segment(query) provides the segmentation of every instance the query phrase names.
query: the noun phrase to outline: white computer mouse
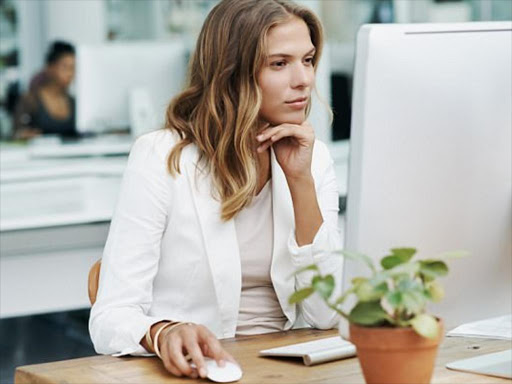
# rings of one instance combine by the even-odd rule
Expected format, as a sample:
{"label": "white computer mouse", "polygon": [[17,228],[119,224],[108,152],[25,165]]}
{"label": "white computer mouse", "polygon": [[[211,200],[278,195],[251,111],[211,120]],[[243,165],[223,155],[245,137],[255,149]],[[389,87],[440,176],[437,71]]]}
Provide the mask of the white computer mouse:
{"label": "white computer mouse", "polygon": [[[207,378],[211,380],[211,381],[224,383],[233,382],[240,380],[242,376],[242,371],[239,365],[236,364],[229,361],[225,361],[224,367],[220,367],[214,359],[205,358],[205,363],[207,371]],[[191,367],[196,368],[195,364],[191,362]]]}

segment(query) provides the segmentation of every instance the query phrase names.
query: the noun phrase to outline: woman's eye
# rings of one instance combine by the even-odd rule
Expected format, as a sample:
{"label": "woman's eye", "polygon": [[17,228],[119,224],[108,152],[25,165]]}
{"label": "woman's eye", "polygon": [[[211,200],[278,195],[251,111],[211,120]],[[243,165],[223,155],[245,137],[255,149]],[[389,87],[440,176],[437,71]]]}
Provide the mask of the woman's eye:
{"label": "woman's eye", "polygon": [[271,66],[276,67],[284,67],[286,65],[286,61],[282,60],[283,61],[279,61],[273,62],[272,61]]}
{"label": "woman's eye", "polygon": [[309,57],[305,59],[305,62],[308,64],[313,64],[313,59],[315,58],[311,57]]}

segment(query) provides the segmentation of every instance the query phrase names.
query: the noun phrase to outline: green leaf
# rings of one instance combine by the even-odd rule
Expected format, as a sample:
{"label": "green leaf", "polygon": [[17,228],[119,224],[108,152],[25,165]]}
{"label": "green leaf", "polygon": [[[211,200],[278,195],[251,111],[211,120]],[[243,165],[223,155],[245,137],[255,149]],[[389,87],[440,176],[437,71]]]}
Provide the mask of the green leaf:
{"label": "green leaf", "polygon": [[370,280],[371,284],[378,285],[387,279],[391,278],[396,280],[403,277],[407,277],[411,274],[416,274],[420,267],[418,262],[411,262],[407,263],[401,264],[393,268],[379,272]]}
{"label": "green leaf", "polygon": [[410,323],[415,331],[420,335],[426,338],[433,339],[437,339],[440,329],[437,320],[433,316],[426,314],[420,314],[413,318]]}
{"label": "green leaf", "polygon": [[359,301],[363,302],[374,301],[378,300],[384,296],[388,290],[388,285],[384,282],[376,286],[374,286],[368,282],[362,282],[356,287],[355,292],[359,300]]}
{"label": "green leaf", "polygon": [[403,307],[407,309],[407,311],[413,314],[417,314],[423,311],[426,305],[426,298],[422,290],[409,290],[401,293],[402,299]]}
{"label": "green leaf", "polygon": [[376,271],[373,261],[369,256],[359,253],[345,250],[341,250],[340,252],[343,256],[353,260],[360,261],[364,262],[370,268],[372,272]]}
{"label": "green leaf", "polygon": [[409,262],[400,265],[388,271],[385,272],[388,273],[390,277],[395,277],[399,276],[403,274],[414,274],[418,272],[420,268],[420,263],[418,262]]}
{"label": "green leaf", "polygon": [[440,301],[444,298],[445,294],[443,286],[438,282],[437,281],[433,281],[429,283],[428,282],[427,289],[428,293],[431,300],[435,302],[439,302]]}
{"label": "green leaf", "polygon": [[438,260],[421,260],[420,263],[420,269],[419,271],[426,279],[428,281],[447,275],[448,271],[448,267],[445,262]]}
{"label": "green leaf", "polygon": [[301,268],[297,270],[287,278],[291,278],[294,277],[294,276],[304,272],[310,270],[314,271],[319,272],[319,269],[317,265],[316,264],[312,264]]}
{"label": "green leaf", "polygon": [[333,291],[335,284],[334,278],[331,274],[324,277],[320,276],[315,276],[312,281],[313,288],[323,299],[327,300],[331,295]]}
{"label": "green leaf", "polygon": [[385,297],[387,302],[395,309],[401,308],[402,304],[402,293],[398,291],[391,291],[387,293],[386,297]]}
{"label": "green leaf", "polygon": [[349,320],[350,322],[362,325],[367,326],[377,325],[387,321],[389,316],[382,307],[379,301],[375,301],[373,302],[359,302],[352,310],[349,315]]}
{"label": "green leaf", "polygon": [[405,261],[403,262],[407,262],[416,254],[417,250],[414,248],[408,248],[404,247],[402,248],[395,248],[391,249],[392,255],[398,256],[399,257]]}
{"label": "green leaf", "polygon": [[414,290],[421,290],[421,284],[417,281],[412,279],[408,276],[405,276],[398,281],[396,285],[396,289],[401,292],[404,292]]}
{"label": "green leaf", "polygon": [[445,259],[460,258],[465,257],[469,255],[469,252],[464,250],[454,250],[456,251],[452,251],[444,252],[438,256],[436,257]]}
{"label": "green leaf", "polygon": [[415,314],[422,312],[426,304],[427,297],[425,295],[423,286],[420,282],[409,277],[405,277],[407,278],[403,278],[397,282],[395,290],[401,294],[401,308],[407,309],[407,312]]}
{"label": "green leaf", "polygon": [[360,277],[356,277],[352,279],[351,282],[353,286],[357,286],[362,283],[368,281],[368,278]]}
{"label": "green leaf", "polygon": [[313,287],[309,287],[297,291],[292,294],[289,298],[289,304],[294,304],[302,301],[311,295],[314,291]]}
{"label": "green leaf", "polygon": [[389,269],[393,268],[398,265],[409,262],[416,252],[416,249],[412,248],[395,248],[391,250],[392,253],[381,260],[381,264],[384,269]]}
{"label": "green leaf", "polygon": [[385,269],[387,270],[392,268],[403,263],[402,259],[396,256],[391,255],[384,257],[381,261],[381,266]]}
{"label": "green leaf", "polygon": [[386,281],[389,277],[387,273],[386,272],[388,271],[382,271],[377,273],[368,281],[374,286],[376,286]]}

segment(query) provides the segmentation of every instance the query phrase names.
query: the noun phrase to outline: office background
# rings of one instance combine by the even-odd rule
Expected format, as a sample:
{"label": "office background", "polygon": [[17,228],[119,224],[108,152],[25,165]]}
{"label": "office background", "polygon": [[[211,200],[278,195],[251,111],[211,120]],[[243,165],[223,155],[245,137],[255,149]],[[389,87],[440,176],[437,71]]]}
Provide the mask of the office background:
{"label": "office background", "polygon": [[[10,141],[13,105],[25,90],[32,76],[43,67],[45,50],[54,39],[67,40],[79,47],[110,43],[122,44],[179,43],[188,53],[192,48],[203,19],[217,1],[211,0],[0,0],[0,175],[0,285],[0,383],[12,382],[14,366],[92,355],[94,351],[87,332],[88,308],[86,281],[89,265],[100,258],[126,157],[133,135],[117,126],[105,126],[87,141],[66,146],[52,138],[31,143]],[[300,1],[316,11],[325,25],[328,45],[323,75],[324,87],[335,113],[333,126],[320,127],[317,135],[329,144],[335,158],[342,209],[346,196],[347,159],[350,134],[350,99],[357,28],[362,24],[370,22],[450,22],[504,20],[512,20],[512,1],[503,0],[304,0]],[[74,84],[71,92],[78,92]]]}

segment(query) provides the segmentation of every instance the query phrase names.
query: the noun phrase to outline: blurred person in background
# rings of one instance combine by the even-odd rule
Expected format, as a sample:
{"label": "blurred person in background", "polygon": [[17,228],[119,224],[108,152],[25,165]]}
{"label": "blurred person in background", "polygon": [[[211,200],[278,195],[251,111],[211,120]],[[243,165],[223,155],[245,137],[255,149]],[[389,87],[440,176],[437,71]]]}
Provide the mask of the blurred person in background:
{"label": "blurred person in background", "polygon": [[29,139],[44,134],[54,134],[64,137],[76,137],[75,101],[68,91],[75,74],[75,49],[71,44],[61,41],[55,41],[50,47],[46,56],[46,67],[32,78],[28,92],[21,98],[16,107],[14,119],[13,134],[13,139]]}

